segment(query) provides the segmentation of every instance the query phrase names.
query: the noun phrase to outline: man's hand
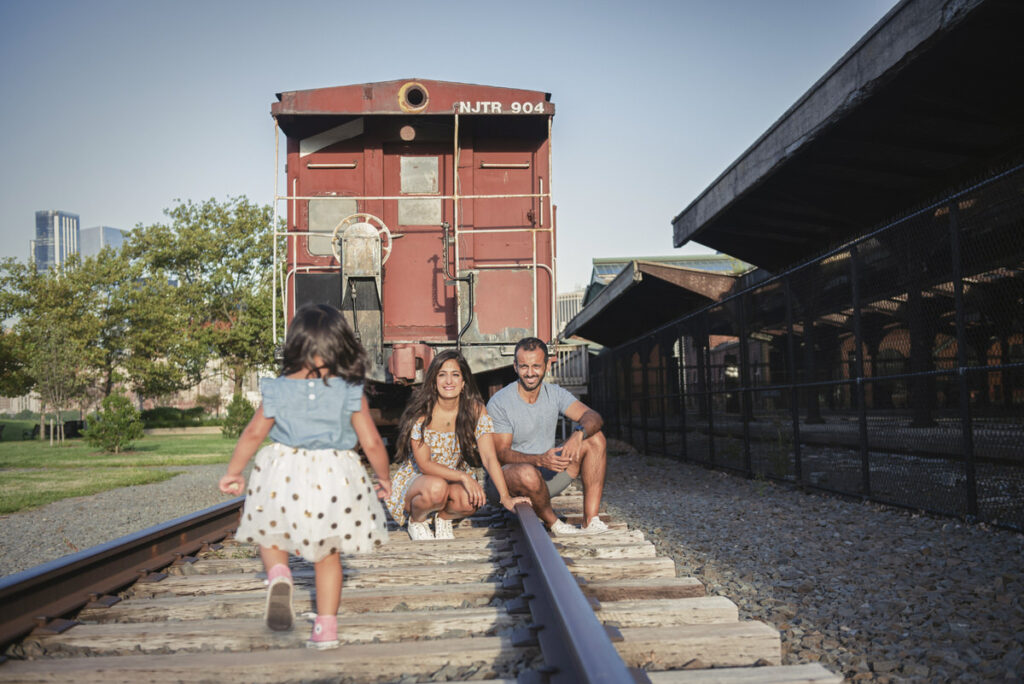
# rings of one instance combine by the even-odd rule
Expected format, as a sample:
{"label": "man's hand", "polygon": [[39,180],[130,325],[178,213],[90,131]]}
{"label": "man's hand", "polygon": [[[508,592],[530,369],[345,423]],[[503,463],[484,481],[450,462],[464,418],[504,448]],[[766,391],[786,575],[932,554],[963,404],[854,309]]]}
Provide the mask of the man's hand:
{"label": "man's hand", "polygon": [[573,461],[565,454],[563,447],[554,447],[539,456],[537,465],[558,472],[564,471]]}
{"label": "man's hand", "polygon": [[584,432],[581,430],[577,430],[569,438],[562,447],[562,454],[569,459],[569,463],[578,463],[582,457],[582,446],[584,439]]}

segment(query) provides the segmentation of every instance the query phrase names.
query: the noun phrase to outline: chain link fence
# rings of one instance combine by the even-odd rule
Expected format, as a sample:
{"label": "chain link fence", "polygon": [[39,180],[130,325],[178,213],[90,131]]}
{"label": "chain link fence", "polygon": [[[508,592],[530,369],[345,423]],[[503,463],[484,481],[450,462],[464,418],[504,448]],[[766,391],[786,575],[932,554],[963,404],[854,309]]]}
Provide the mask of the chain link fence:
{"label": "chain link fence", "polygon": [[605,416],[606,433],[628,441],[641,450],[754,477],[779,480],[845,495],[1024,530],[1024,168],[1023,164],[959,192],[776,276],[757,270],[743,277],[741,289],[722,301],[693,312],[618,348],[604,350],[591,365],[589,402]]}

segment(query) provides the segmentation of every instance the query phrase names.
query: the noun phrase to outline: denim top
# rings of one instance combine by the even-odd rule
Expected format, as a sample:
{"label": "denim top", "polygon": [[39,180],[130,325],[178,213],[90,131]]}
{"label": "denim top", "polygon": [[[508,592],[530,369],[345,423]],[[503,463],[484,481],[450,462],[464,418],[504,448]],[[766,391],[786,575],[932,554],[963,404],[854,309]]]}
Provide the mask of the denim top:
{"label": "denim top", "polygon": [[263,401],[262,408],[265,417],[273,418],[275,422],[268,435],[271,440],[288,446],[312,449],[353,449],[358,440],[351,422],[351,414],[360,410],[363,391],[362,383],[352,385],[339,377],[329,377],[326,386],[320,378],[294,378],[278,377],[260,379],[260,387]]}

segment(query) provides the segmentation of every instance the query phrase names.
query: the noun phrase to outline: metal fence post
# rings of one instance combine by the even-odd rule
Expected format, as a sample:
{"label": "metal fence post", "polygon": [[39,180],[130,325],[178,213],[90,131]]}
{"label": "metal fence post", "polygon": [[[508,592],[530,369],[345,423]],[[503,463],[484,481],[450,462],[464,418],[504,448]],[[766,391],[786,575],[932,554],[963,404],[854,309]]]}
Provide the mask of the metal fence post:
{"label": "metal fence post", "polygon": [[658,405],[661,418],[661,452],[662,456],[667,456],[667,434],[668,426],[667,421],[668,399],[668,386],[669,358],[665,353],[664,339],[658,341],[659,358],[659,371],[658,375],[659,389],[659,398]]}
{"label": "metal fence post", "polygon": [[783,281],[784,285],[787,338],[787,357],[790,394],[791,422],[793,437],[794,467],[794,474],[796,482],[802,482],[802,461],[800,437],[799,412],[799,397],[797,386],[794,330],[793,325],[792,296],[790,280],[787,276]]}
{"label": "metal fence post", "polygon": [[687,388],[686,375],[686,339],[680,328],[676,336],[679,347],[679,358],[677,378],[680,413],[680,429],[681,449],[680,453],[681,457],[684,461],[688,461],[687,434],[687,408],[686,404],[687,400],[686,392]]}
{"label": "metal fence post", "polygon": [[750,445],[751,441],[750,424],[752,410],[751,403],[751,376],[749,366],[749,350],[746,320],[746,294],[742,293],[738,298],[738,331],[739,336],[740,408],[742,419],[744,468],[748,477],[754,476]]}
{"label": "metal fence post", "polygon": [[862,492],[864,496],[871,496],[870,461],[869,457],[864,375],[863,343],[861,309],[860,272],[860,261],[858,247],[855,245],[850,248],[850,270],[855,346],[854,361],[855,383],[854,387],[857,405],[859,437],[858,441],[860,449],[862,476]]}
{"label": "metal fence post", "polygon": [[647,354],[642,341],[638,346],[638,352],[640,360],[640,364],[641,380],[640,384],[641,390],[640,407],[641,417],[641,424],[643,432],[644,453],[649,455],[649,443],[648,404],[650,393],[648,377],[648,369]]}
{"label": "metal fence post", "polygon": [[978,514],[977,488],[972,418],[970,403],[969,386],[967,378],[968,362],[966,344],[963,281],[959,220],[959,209],[955,200],[949,203],[949,225],[952,267],[952,279],[954,291],[956,335],[957,343],[957,377],[960,399],[959,404],[963,445],[964,467],[966,480],[968,516],[975,518]]}
{"label": "metal fence post", "polygon": [[707,314],[703,314],[703,328],[701,352],[703,363],[704,385],[706,389],[708,440],[708,453],[709,463],[713,465],[715,461],[714,428],[714,408],[712,398],[712,390],[710,380],[710,367],[711,363],[710,346],[710,337]]}

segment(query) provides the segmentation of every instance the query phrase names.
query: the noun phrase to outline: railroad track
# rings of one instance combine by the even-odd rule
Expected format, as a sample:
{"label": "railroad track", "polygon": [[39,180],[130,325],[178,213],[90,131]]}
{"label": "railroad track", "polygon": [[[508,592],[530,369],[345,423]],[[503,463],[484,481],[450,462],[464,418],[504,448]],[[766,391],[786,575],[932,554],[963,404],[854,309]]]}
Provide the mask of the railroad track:
{"label": "railroad track", "polygon": [[[265,592],[262,568],[253,546],[225,538],[237,518],[239,500],[196,515],[206,517],[199,530],[183,531],[184,519],[174,522],[175,529],[156,534],[160,555],[143,533],[132,539],[150,550],[130,552],[115,543],[98,548],[104,558],[85,562],[91,553],[76,554],[78,569],[49,564],[27,584],[0,582],[1,634],[8,644],[6,661],[0,667],[0,682],[135,682],[139,681],[352,682],[494,681],[507,682],[839,682],[843,679],[818,665],[781,666],[780,634],[766,623],[739,620],[735,604],[723,597],[707,596],[699,580],[676,576],[673,560],[659,556],[641,532],[609,519],[609,533],[550,539],[529,506],[519,505],[516,516],[502,514],[462,522],[451,541],[411,542],[399,531],[381,552],[344,559],[344,587],[339,615],[339,650],[310,652],[304,645],[314,605],[312,567],[294,559],[296,626],[292,632],[270,632],[261,622]],[[582,498],[572,494],[554,499],[555,508],[578,525]],[[179,549],[164,548],[174,536],[182,541]],[[40,617],[35,627],[25,624],[29,616]]]}

